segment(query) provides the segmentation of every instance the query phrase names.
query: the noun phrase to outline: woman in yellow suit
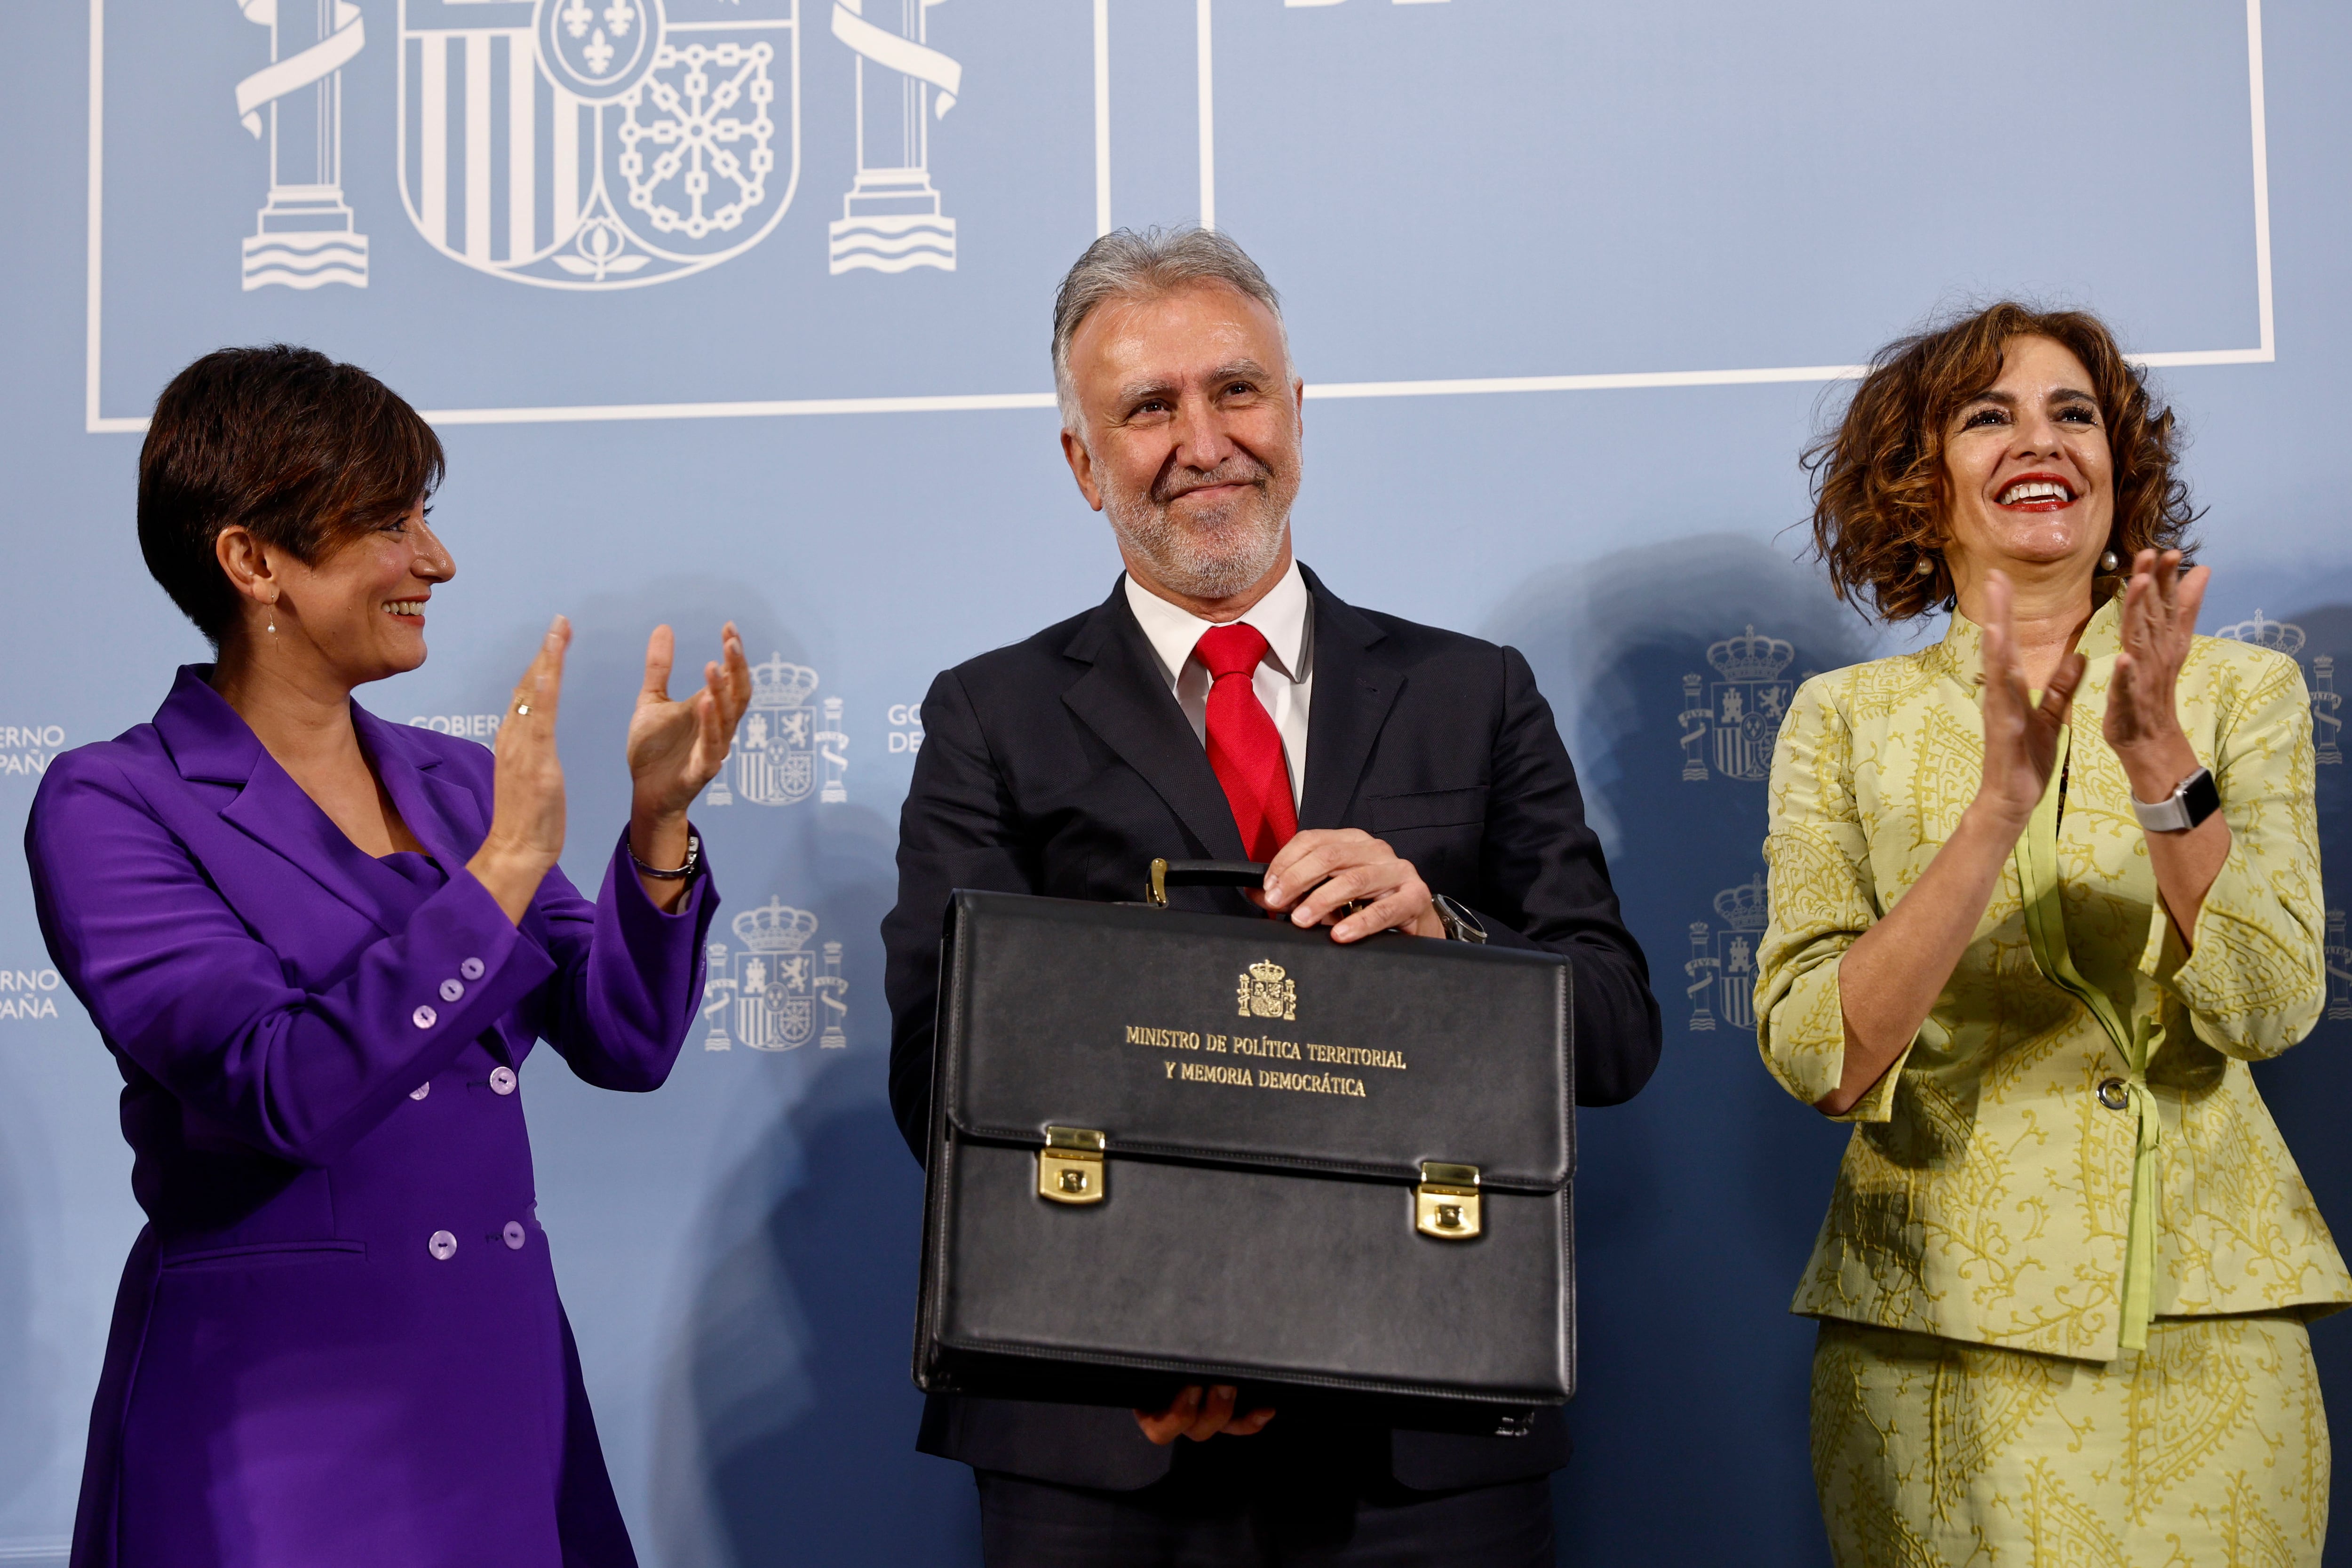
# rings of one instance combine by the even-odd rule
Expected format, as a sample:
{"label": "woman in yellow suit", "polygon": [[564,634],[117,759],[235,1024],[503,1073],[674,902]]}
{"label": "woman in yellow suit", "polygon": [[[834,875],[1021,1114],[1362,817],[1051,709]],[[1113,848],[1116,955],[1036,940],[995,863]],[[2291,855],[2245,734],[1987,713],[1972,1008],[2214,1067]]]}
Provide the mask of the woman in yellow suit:
{"label": "woman in yellow suit", "polygon": [[2325,994],[2309,704],[2296,665],[2273,651],[2194,634],[2208,570],[2179,570],[2189,510],[2171,420],[2095,318],[2000,305],[1889,347],[1812,452],[1815,542],[1841,595],[1895,621],[1955,607],[1939,644],[1811,679],[1794,699],[1773,759],[1768,854],[1771,913],[1755,1001],[1764,1060],[1791,1094],[1855,1128],[1793,1310],[1822,1319],[1811,1386],[1813,1468],[1836,1560],[1846,1568],[2317,1564],[2326,1530],[2330,1451],[2305,1321],[2352,1300],[2352,1281],[2248,1071],[2310,1030]]}

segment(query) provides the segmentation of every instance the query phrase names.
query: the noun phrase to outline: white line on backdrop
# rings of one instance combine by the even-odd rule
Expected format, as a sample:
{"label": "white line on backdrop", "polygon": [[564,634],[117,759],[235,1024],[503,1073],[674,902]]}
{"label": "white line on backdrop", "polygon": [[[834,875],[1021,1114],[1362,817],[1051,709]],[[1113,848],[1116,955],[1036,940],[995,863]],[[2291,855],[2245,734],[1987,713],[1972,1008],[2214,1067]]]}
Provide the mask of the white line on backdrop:
{"label": "white line on backdrop", "polygon": [[[436,426],[495,425],[1041,409],[1055,406],[1049,392],[424,410]],[[1864,367],[1852,365],[1805,366],[1312,384],[1306,395],[1317,399],[1514,394],[1836,381],[1858,376]],[[2259,345],[2248,348],[2152,352],[2130,356],[2151,367],[2272,363],[2275,358],[2261,14],[2261,0],[2245,0]],[[143,433],[145,417],[102,416],[100,406],[103,166],[104,0],[89,0],[90,30],[86,398],[86,429],[90,433]],[[1108,0],[1094,0],[1095,193],[1097,233],[1110,232]],[[1201,223],[1214,227],[1214,163],[1212,24],[1213,0],[1196,0]]]}

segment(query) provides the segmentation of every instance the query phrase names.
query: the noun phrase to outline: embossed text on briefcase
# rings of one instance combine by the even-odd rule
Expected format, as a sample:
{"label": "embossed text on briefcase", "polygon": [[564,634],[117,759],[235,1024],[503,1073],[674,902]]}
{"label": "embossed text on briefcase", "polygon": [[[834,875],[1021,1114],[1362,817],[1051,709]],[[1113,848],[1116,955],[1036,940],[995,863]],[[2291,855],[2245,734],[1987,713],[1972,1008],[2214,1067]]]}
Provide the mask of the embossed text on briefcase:
{"label": "embossed text on briefcase", "polygon": [[1532,1406],[1562,1404],[1574,1390],[1570,968],[1561,956],[1389,934],[1345,947],[1282,921],[961,890],[951,899],[943,951],[915,1379],[926,1391],[1150,1405],[1184,1383],[1240,1383],[1244,1399],[1284,1405],[1332,1397],[1385,1411],[1392,1424],[1493,1432]]}

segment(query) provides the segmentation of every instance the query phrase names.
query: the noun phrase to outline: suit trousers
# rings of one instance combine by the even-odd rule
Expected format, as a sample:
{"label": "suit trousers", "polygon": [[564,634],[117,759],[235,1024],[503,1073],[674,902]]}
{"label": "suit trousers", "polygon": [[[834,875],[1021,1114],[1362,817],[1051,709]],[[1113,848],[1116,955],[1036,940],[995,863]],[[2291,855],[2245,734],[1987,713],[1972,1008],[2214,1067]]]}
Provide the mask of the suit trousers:
{"label": "suit trousers", "polygon": [[[1178,1441],[1168,1477],[1137,1491],[1112,1491],[1054,1484],[996,1472],[976,1471],[986,1568],[1550,1568],[1556,1555],[1549,1476],[1454,1491],[1419,1492],[1387,1479],[1378,1458],[1345,1441],[1280,1442],[1272,1427],[1259,1436]],[[1374,1430],[1364,1440],[1385,1448],[1388,1434]]]}

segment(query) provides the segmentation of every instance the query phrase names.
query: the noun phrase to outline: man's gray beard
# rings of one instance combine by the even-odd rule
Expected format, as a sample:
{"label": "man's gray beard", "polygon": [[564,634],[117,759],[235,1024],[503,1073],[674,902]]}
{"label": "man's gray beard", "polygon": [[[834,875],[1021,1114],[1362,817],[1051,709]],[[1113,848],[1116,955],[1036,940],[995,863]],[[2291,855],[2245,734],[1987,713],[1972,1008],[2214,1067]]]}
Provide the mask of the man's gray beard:
{"label": "man's gray beard", "polygon": [[1122,547],[1132,557],[1142,560],[1163,586],[1195,599],[1222,599],[1236,595],[1264,578],[1279,557],[1286,534],[1286,511],[1276,511],[1272,496],[1265,489],[1231,506],[1214,523],[1188,527],[1174,521],[1168,506],[1154,501],[1149,494],[1123,494],[1116,485],[1107,485],[1104,510]]}

